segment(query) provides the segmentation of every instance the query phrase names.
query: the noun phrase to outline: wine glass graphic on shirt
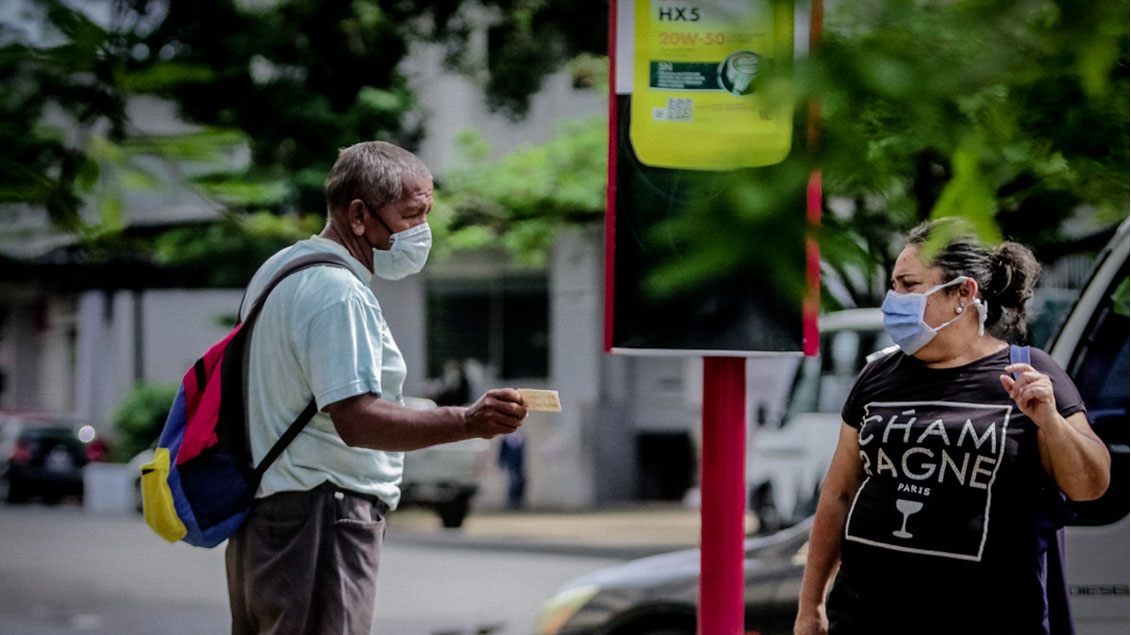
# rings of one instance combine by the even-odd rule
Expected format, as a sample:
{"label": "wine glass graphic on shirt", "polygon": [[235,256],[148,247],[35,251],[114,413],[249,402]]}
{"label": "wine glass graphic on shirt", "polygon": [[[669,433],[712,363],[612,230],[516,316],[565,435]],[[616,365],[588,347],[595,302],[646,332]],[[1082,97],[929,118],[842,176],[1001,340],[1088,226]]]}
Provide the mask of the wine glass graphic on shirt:
{"label": "wine glass graphic on shirt", "polygon": [[908,539],[914,535],[906,530],[909,517],[923,508],[923,502],[904,499],[896,499],[896,506],[903,516],[902,525],[899,530],[893,531],[893,535],[898,538]]}

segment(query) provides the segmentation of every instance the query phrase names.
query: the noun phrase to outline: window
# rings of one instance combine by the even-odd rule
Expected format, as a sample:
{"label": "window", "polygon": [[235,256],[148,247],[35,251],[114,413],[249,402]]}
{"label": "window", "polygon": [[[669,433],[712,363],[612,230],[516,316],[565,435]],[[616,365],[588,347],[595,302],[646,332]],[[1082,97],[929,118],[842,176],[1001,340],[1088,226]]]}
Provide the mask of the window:
{"label": "window", "polygon": [[430,279],[427,284],[427,353],[428,375],[434,377],[441,376],[446,361],[473,359],[488,367],[490,373],[500,379],[527,378],[542,378],[548,376],[548,347],[549,301],[547,277],[542,273],[532,274],[508,274],[488,279]]}
{"label": "window", "polygon": [[882,327],[874,328],[848,329],[823,333],[820,342],[820,358],[803,358],[795,377],[786,415],[782,421],[783,426],[792,416],[804,412],[839,413],[858,374],[865,364],[867,356],[891,343]]}
{"label": "window", "polygon": [[[1129,510],[1129,396],[1129,319],[1115,310],[1113,301],[1101,306],[1081,341],[1068,370],[1085,401],[1093,428],[1108,447],[1112,460],[1110,485],[1104,496],[1094,501],[1071,503],[1077,515],[1072,525],[1097,525],[1110,523],[1126,515]],[[1113,297],[1117,286],[1128,279],[1127,265],[1116,277],[1106,297]]]}

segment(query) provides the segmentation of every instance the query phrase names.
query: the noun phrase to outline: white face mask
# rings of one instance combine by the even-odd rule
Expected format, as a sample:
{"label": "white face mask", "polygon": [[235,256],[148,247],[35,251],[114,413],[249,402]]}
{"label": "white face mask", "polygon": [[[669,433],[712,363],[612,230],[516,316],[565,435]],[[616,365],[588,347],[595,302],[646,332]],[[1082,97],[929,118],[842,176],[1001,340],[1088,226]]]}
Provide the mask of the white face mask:
{"label": "white face mask", "polygon": [[405,277],[419,273],[426,263],[432,243],[432,234],[429,226],[426,222],[406,230],[392,234],[390,238],[392,244],[390,250],[373,249],[373,270],[375,275],[388,280],[399,280]]}

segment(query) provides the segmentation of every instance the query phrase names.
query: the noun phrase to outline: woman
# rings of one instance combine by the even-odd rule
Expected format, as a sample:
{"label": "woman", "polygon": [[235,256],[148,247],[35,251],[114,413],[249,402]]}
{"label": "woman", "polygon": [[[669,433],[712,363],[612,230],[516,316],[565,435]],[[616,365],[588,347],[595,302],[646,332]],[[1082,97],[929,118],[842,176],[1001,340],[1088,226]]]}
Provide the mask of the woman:
{"label": "woman", "polygon": [[[953,223],[926,223],[913,230],[892,271],[892,288],[883,304],[885,327],[901,349],[874,360],[862,371],[846,401],[838,445],[822,489],[814,521],[795,627],[795,634],[896,633],[914,635],[930,633],[1043,634],[1049,632],[1044,586],[1044,549],[1057,527],[1055,516],[1063,497],[1086,501],[1103,495],[1109,481],[1110,455],[1089,426],[1079,393],[1063,370],[1044,352],[1031,348],[1031,363],[1011,363],[1009,341],[1024,337],[1025,308],[1040,268],[1029,249],[1012,242],[991,250],[969,235],[955,235]],[[945,245],[930,240],[933,231]]]}

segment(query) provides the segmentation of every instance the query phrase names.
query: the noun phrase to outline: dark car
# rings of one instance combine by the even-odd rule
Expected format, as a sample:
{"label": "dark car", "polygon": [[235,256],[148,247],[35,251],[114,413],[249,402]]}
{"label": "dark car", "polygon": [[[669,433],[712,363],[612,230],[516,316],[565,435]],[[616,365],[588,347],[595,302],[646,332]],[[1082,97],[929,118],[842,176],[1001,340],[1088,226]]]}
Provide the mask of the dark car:
{"label": "dark car", "polygon": [[[694,635],[697,631],[697,604],[699,588],[700,550],[691,549],[644,558],[597,571],[569,582],[543,605],[536,628],[537,635]],[[811,518],[771,535],[748,539],[745,544],[745,631],[764,635],[792,633],[802,572],[807,551]]]}
{"label": "dark car", "polygon": [[0,412],[0,476],[5,492],[5,500],[10,503],[22,503],[37,497],[48,503],[56,503],[68,496],[82,497],[83,491],[83,467],[91,462],[102,460],[105,450],[93,427],[65,416],[38,412]]}

